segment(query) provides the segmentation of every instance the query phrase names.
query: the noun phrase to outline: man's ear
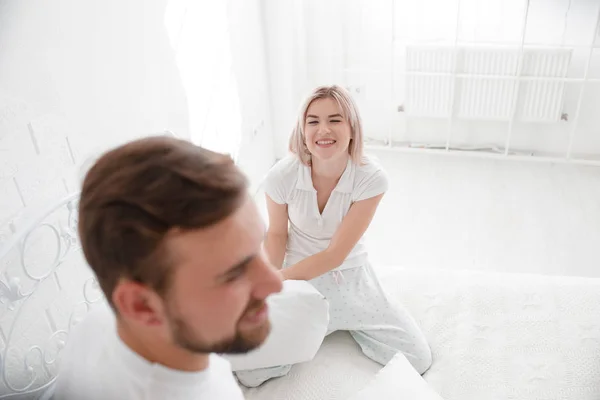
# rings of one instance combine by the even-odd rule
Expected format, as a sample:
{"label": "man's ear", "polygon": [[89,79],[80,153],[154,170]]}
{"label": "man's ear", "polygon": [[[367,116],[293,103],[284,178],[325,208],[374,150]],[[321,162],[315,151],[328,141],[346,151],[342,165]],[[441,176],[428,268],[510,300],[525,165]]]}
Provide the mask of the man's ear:
{"label": "man's ear", "polygon": [[153,290],[143,284],[129,280],[122,279],[116,286],[112,294],[112,301],[120,317],[148,327],[161,325],[166,323],[164,303],[161,297]]}

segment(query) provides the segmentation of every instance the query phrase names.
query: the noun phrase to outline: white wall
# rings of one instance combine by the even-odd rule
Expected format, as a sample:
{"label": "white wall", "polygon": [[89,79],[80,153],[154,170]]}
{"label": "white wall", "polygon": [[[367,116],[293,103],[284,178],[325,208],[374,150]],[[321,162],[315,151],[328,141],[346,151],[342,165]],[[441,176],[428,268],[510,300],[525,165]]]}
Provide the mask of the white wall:
{"label": "white wall", "polygon": [[186,101],[173,55],[164,26],[164,11],[167,0],[106,0],[101,2],[88,0],[30,0],[22,1],[0,0],[0,223],[26,207],[34,207],[76,190],[78,165],[90,154],[138,136],[172,130],[182,137],[189,137],[188,119]]}
{"label": "white wall", "polygon": [[[412,43],[421,43],[453,45],[455,35],[460,43],[472,42],[483,45],[490,43],[520,46],[526,2],[521,0],[479,2],[474,0],[461,0],[460,5],[460,21],[457,27],[458,2],[433,0],[416,3],[405,0],[397,0],[396,5],[396,18],[395,31],[397,43],[396,52],[397,73],[395,74],[397,95],[393,103],[397,105],[404,103],[404,78],[400,73],[403,69],[405,45]],[[525,45],[560,46],[574,46],[568,78],[583,78],[589,49],[581,47],[590,45],[594,39],[600,47],[600,38],[594,35],[600,2],[588,0],[530,0],[525,33]],[[556,123],[527,123],[516,120],[510,144],[513,148],[560,156],[565,154],[574,123],[580,93],[584,86],[580,83],[566,83],[562,112],[568,115],[569,121]],[[584,88],[583,104],[578,122],[573,152],[587,156],[591,153],[600,154],[600,117],[590,110],[600,99],[600,85],[589,83]],[[503,145],[509,126],[508,122],[481,122],[456,119],[452,137],[455,143]],[[446,142],[448,120],[418,119],[409,119],[397,113],[394,124],[396,140]],[[600,70],[600,57],[593,57],[589,77],[593,78],[595,70]],[[373,40],[370,44],[384,53],[388,47],[377,47]]]}
{"label": "white wall", "polygon": [[[297,106],[304,92],[319,84],[341,83],[351,88],[361,110],[367,135],[378,139],[387,138],[392,129],[396,140],[445,142],[448,120],[420,119],[407,119],[405,115],[395,111],[404,101],[403,62],[406,44],[423,43],[453,45],[457,34],[459,41],[484,43],[493,42],[519,46],[526,0],[492,0],[483,2],[475,0],[461,0],[460,23],[457,30],[457,0],[428,0],[420,2],[409,0],[396,0],[392,9],[392,0],[374,2],[363,0],[332,1],[304,0],[293,18],[285,15],[292,12],[292,2],[265,0],[267,7],[267,30],[270,34],[268,52],[270,62],[273,96],[286,91],[297,98],[288,101]],[[531,0],[525,37],[528,44],[580,46],[589,44],[593,37],[600,2],[596,0]],[[582,84],[566,85],[564,110],[569,116],[569,122],[546,124],[530,124],[517,122],[514,127],[512,145],[517,148],[564,154],[573,125]],[[574,152],[600,154],[600,116],[595,105],[600,101],[600,84],[590,84],[585,87],[583,106],[577,129]],[[458,121],[453,132],[455,142],[504,144],[509,122],[486,122]],[[582,78],[589,49],[579,48],[574,51],[568,78]],[[291,127],[287,104],[277,104],[281,117],[275,116],[276,135],[287,136]],[[600,36],[596,36],[596,47],[590,71],[590,78],[600,78]],[[304,80],[292,80],[289,70],[306,64],[306,74]],[[299,60],[292,61],[291,54],[304,56]],[[278,144],[277,152],[284,148]],[[295,86],[295,91],[286,90]]]}

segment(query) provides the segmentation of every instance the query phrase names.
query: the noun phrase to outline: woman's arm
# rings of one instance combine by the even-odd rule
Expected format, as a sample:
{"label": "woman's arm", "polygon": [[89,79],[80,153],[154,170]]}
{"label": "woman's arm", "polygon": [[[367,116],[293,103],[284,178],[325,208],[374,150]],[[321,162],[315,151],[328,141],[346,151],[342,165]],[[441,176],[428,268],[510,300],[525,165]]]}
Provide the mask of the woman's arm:
{"label": "woman's arm", "polygon": [[317,277],[341,265],[351,251],[366,231],[373,218],[379,204],[384,194],[383,193],[374,197],[356,202],[350,208],[348,212],[342,221],[337,231],[332,238],[327,249],[321,252],[315,254],[294,265],[283,270],[282,273],[284,279],[299,280],[309,280]]}
{"label": "woman's arm", "polygon": [[279,204],[274,201],[266,194],[267,207],[269,220],[269,224],[264,244],[265,251],[269,260],[276,268],[281,269],[284,261],[288,235],[288,215],[287,204]]}

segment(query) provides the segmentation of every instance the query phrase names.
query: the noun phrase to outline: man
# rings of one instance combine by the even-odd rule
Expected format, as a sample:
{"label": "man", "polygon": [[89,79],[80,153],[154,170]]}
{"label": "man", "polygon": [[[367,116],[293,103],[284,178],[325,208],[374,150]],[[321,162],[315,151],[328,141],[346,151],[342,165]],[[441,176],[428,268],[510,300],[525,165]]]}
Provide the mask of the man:
{"label": "man", "polygon": [[73,330],[64,351],[55,392],[55,399],[244,399],[227,362],[214,353],[244,353],[259,346],[267,337],[270,327],[265,300],[269,295],[280,291],[282,286],[280,275],[266,260],[261,250],[264,228],[258,212],[247,192],[247,180],[230,158],[173,138],[153,137],[126,144],[102,156],[89,171],[83,184],[79,213],[79,232],[84,255],[93,270],[113,312],[94,312]]}

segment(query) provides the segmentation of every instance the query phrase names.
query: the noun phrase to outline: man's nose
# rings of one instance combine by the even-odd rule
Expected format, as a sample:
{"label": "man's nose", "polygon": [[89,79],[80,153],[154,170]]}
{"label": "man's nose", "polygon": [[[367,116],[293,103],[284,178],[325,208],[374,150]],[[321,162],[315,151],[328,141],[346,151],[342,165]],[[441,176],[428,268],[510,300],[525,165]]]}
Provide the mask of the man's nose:
{"label": "man's nose", "polygon": [[283,286],[281,275],[277,269],[266,260],[261,258],[257,270],[255,280],[255,297],[258,298],[263,299],[272,294],[280,292]]}

